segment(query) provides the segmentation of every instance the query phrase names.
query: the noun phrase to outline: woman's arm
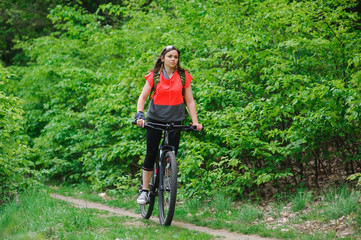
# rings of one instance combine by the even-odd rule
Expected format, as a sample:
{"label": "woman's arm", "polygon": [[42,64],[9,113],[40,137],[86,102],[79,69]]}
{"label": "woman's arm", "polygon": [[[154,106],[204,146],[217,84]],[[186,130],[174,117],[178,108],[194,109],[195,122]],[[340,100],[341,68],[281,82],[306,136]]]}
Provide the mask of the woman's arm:
{"label": "woman's arm", "polygon": [[[137,111],[139,111],[143,112],[144,110],[145,103],[148,95],[151,89],[151,87],[148,82],[146,82],[143,88],[142,92],[139,97],[137,105]],[[144,123],[145,123],[144,119],[138,119],[137,121],[137,125],[141,127],[144,127]]]}
{"label": "woman's arm", "polygon": [[139,97],[137,105],[137,111],[141,111],[143,112],[146,100],[149,93],[151,89],[151,88],[148,82],[146,82],[143,88],[141,95]]}
{"label": "woman's arm", "polygon": [[198,123],[197,112],[195,102],[193,96],[191,85],[189,85],[185,90],[185,99],[188,110],[192,120],[192,125],[194,125],[198,128],[196,129],[200,131],[202,130],[202,125]]}

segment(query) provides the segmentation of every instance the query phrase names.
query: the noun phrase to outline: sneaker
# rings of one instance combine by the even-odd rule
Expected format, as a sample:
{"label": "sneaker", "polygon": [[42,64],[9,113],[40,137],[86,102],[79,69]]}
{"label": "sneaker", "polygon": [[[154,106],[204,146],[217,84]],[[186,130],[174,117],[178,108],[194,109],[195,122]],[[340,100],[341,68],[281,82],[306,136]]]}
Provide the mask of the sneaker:
{"label": "sneaker", "polygon": [[148,203],[148,190],[141,190],[141,192],[137,200],[137,203],[141,205],[144,205]]}

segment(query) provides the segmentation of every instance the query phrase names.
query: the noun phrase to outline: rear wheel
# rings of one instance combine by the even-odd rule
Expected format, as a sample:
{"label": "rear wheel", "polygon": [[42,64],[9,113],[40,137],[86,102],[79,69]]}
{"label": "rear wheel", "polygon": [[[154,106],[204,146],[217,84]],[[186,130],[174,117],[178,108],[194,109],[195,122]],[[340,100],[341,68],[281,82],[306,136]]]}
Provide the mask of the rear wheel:
{"label": "rear wheel", "polygon": [[164,155],[160,169],[159,180],[160,180],[158,196],[159,196],[158,203],[159,218],[161,225],[168,226],[171,224],[173,217],[176,203],[177,187],[177,165],[175,156],[173,152],[169,151]]}
{"label": "rear wheel", "polygon": [[156,172],[156,163],[154,166],[154,169],[151,180],[150,179],[149,190],[148,203],[144,205],[140,205],[140,211],[143,219],[149,219],[152,214],[154,206],[155,200],[156,189],[157,185]]}

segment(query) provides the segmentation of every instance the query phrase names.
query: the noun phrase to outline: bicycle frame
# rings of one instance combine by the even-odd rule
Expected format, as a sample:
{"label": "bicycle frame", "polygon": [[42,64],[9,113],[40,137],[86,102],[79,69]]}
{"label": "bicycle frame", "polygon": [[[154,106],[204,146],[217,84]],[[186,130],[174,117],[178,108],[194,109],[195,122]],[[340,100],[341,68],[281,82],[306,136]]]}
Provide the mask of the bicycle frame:
{"label": "bicycle frame", "polygon": [[[163,132],[163,142],[159,149],[159,153],[155,162],[153,174],[149,187],[149,203],[145,205],[140,205],[142,218],[148,219],[152,213],[155,201],[157,194],[159,198],[158,202],[159,218],[161,225],[168,226],[171,224],[173,217],[175,208],[177,189],[177,165],[174,147],[169,145],[169,133],[172,131],[197,131],[196,126],[186,125],[176,125],[172,123],[161,124],[159,123],[146,122],[144,126],[146,128],[151,128],[159,130]],[[136,125],[136,122],[132,123]]]}

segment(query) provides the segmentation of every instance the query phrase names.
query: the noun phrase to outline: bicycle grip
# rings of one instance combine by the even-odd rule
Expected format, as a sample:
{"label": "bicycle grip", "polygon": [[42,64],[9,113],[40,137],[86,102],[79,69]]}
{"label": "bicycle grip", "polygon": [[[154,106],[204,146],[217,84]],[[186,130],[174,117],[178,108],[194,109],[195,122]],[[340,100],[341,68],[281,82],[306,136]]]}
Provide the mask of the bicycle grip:
{"label": "bicycle grip", "polygon": [[202,129],[199,131],[198,132],[197,128],[196,126],[195,129],[198,133],[199,132],[201,131],[205,128],[204,127],[202,124]]}
{"label": "bicycle grip", "polygon": [[193,125],[190,127],[194,130],[193,131],[201,132],[200,131],[204,130],[204,126],[202,124],[202,129],[201,130],[197,130],[197,127],[194,125]]}
{"label": "bicycle grip", "polygon": [[[133,120],[135,121],[132,121],[133,126],[134,125],[138,125],[137,122],[137,120]],[[147,125],[147,122],[145,122],[144,127],[148,126]],[[137,126],[140,127],[142,126]]]}

